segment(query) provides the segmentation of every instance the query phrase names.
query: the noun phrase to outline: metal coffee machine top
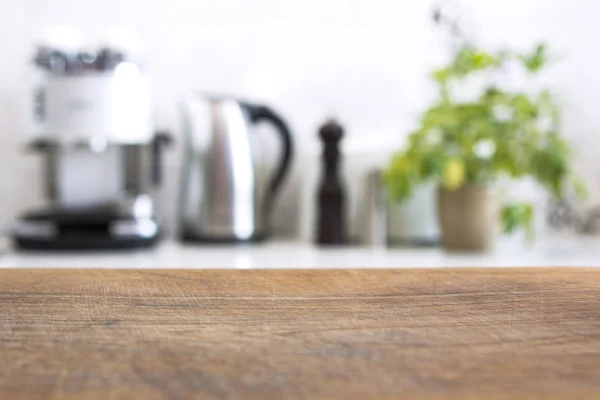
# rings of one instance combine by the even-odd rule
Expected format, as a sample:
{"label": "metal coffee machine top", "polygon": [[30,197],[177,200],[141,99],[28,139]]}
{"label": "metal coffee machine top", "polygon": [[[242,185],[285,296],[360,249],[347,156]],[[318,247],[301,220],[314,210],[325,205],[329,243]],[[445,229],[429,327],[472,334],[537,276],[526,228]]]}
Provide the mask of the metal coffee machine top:
{"label": "metal coffee machine top", "polygon": [[[190,241],[221,242],[232,242],[261,240],[268,235],[268,220],[275,198],[288,172],[293,153],[291,133],[285,121],[269,108],[240,101],[231,97],[193,95],[183,102],[182,107],[185,135],[182,186],[181,184],[180,222],[182,239]],[[281,153],[274,173],[266,189],[260,190],[257,165],[265,156],[253,150],[252,142],[258,138],[254,126],[262,121],[271,122],[275,127],[281,142]]]}
{"label": "metal coffee machine top", "polygon": [[140,61],[117,49],[103,47],[93,51],[76,51],[40,46],[34,60],[38,78],[32,92],[32,109],[35,138],[28,147],[43,157],[45,193],[49,204],[46,208],[26,213],[15,221],[12,232],[17,247],[29,249],[91,249],[145,247],[155,243],[161,231],[153,196],[161,181],[161,149],[172,140],[166,132],[156,133],[153,126],[149,84]]}

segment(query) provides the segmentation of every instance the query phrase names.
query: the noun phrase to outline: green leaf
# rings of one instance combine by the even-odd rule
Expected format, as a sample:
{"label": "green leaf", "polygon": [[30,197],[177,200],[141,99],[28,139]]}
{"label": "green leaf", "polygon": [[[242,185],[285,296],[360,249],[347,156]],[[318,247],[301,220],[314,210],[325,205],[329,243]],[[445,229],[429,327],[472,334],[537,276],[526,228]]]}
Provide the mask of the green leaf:
{"label": "green leaf", "polygon": [[432,78],[437,82],[442,84],[447,82],[450,79],[451,75],[451,70],[447,68],[442,68],[444,69],[439,69],[435,71],[431,74]]}
{"label": "green leaf", "polygon": [[531,54],[522,55],[519,57],[529,72],[534,73],[538,72],[544,67],[545,67],[548,61],[548,58],[546,46],[543,44],[539,44],[534,50]]}
{"label": "green leaf", "polygon": [[514,233],[520,229],[524,230],[528,238],[532,239],[534,235],[534,229],[533,225],[534,221],[534,206],[529,203],[514,203],[516,204],[511,204],[504,207],[501,213],[504,231],[506,234],[510,234]]}
{"label": "green leaf", "polygon": [[408,158],[406,153],[397,153],[392,159],[388,167],[384,172],[383,177],[389,192],[391,199],[395,201],[402,201],[410,197],[414,189],[415,183],[415,172],[413,168],[413,164]]}

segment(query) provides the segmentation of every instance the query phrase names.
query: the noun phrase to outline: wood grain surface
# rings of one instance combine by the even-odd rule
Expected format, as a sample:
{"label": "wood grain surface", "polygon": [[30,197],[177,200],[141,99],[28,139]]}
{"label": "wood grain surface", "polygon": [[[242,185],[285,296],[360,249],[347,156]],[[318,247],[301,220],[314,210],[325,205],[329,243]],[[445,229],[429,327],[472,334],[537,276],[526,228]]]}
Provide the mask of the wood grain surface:
{"label": "wood grain surface", "polygon": [[0,270],[0,399],[180,399],[197,398],[220,399],[600,399],[600,269],[327,270],[22,270]]}

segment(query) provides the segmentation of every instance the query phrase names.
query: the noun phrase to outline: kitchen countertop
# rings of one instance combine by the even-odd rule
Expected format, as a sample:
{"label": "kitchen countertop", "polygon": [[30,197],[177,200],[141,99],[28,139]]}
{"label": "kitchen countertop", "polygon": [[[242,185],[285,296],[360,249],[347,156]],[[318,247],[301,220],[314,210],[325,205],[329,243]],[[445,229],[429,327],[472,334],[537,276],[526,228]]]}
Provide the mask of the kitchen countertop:
{"label": "kitchen countertop", "polygon": [[[600,269],[571,268],[553,269],[476,269],[214,270],[0,269],[0,399],[177,399],[196,398],[219,399],[303,399],[600,399]],[[281,245],[280,262],[292,265],[283,255],[287,247]]]}
{"label": "kitchen countertop", "polygon": [[408,248],[374,249],[359,247],[321,249],[306,243],[277,241],[254,245],[206,246],[184,245],[170,241],[161,244],[156,249],[132,252],[74,253],[24,253],[8,252],[0,256],[0,268],[30,267],[35,268],[233,268],[237,269],[258,268],[396,268],[419,267],[501,267],[600,266],[600,238],[555,238],[541,240],[530,246],[519,240],[502,241],[496,250],[488,254],[450,254],[438,248]]}

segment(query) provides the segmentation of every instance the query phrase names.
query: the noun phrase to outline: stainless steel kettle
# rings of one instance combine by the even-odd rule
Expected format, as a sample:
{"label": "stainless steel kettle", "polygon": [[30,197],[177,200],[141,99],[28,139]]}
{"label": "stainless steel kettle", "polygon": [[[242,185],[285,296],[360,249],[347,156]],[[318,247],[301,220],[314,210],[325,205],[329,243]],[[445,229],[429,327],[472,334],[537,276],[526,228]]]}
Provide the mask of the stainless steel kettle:
{"label": "stainless steel kettle", "polygon": [[[268,218],[275,198],[288,172],[293,153],[293,145],[290,131],[285,121],[268,107],[246,103],[230,97],[194,95],[182,103],[184,138],[184,152],[179,214],[181,239],[188,241],[229,242],[262,240],[268,233]],[[278,132],[282,145],[278,164],[269,185],[262,191],[258,182],[258,169],[253,157],[252,142],[255,138],[254,126],[263,121],[272,123]]]}

